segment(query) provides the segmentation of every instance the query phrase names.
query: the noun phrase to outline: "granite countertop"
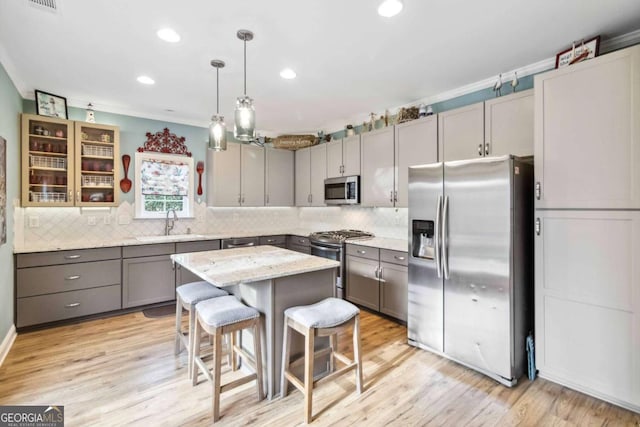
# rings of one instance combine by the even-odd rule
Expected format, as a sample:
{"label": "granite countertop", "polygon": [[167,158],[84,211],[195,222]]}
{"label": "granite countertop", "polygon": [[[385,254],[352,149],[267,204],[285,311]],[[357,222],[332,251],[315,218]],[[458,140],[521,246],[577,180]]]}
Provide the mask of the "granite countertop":
{"label": "granite countertop", "polygon": [[203,279],[219,287],[231,286],[241,283],[246,283],[265,280],[292,275],[340,267],[340,262],[267,245],[261,246],[229,249],[222,251],[206,251],[171,255],[172,260],[188,269]]}
{"label": "granite countertop", "polygon": [[360,239],[348,239],[346,242],[349,244],[354,244],[363,246],[374,247],[384,249],[388,249],[397,251],[408,252],[408,243],[407,239],[388,238],[382,237],[372,237],[374,238]]}
{"label": "granite countertop", "polygon": [[177,234],[166,236],[162,235],[152,236],[141,236],[118,239],[104,240],[98,242],[89,239],[64,242],[57,242],[45,241],[29,243],[19,247],[14,247],[14,254],[24,253],[43,252],[62,250],[71,250],[126,246],[131,246],[151,244],[184,242],[250,237],[256,237],[287,234],[296,236],[307,237],[312,231],[305,229],[289,229],[285,230],[279,229],[277,230],[247,231],[206,234]]}

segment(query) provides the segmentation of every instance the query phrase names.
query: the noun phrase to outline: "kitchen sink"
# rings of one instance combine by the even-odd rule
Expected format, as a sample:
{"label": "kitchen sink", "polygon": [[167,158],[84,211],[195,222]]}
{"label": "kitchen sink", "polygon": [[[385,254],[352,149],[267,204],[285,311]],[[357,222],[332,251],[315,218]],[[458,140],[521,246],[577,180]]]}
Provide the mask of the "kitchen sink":
{"label": "kitchen sink", "polygon": [[143,242],[155,242],[174,241],[181,240],[200,239],[205,237],[204,235],[196,234],[177,234],[173,235],[169,235],[149,236],[139,236],[134,239]]}

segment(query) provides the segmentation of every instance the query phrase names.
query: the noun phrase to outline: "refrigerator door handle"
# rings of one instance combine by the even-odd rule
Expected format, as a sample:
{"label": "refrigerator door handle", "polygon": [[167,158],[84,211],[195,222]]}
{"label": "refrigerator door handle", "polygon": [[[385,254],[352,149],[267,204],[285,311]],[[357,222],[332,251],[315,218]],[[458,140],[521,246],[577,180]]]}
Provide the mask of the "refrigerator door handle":
{"label": "refrigerator door handle", "polygon": [[435,238],[435,246],[434,250],[435,254],[435,260],[437,273],[437,277],[440,278],[442,277],[442,266],[440,253],[441,249],[440,235],[440,231],[442,204],[442,195],[439,195],[438,197],[436,213],[436,218],[434,234]]}
{"label": "refrigerator door handle", "polygon": [[448,251],[448,218],[449,200],[449,196],[445,196],[444,200],[442,228],[441,227],[442,237],[442,262],[444,278],[449,279]]}

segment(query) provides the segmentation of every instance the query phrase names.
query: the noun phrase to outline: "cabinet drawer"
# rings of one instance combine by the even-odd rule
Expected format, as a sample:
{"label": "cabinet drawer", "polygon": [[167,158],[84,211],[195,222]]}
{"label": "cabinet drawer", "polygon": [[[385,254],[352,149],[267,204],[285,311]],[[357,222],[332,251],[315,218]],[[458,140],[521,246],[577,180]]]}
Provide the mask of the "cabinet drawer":
{"label": "cabinet drawer", "polygon": [[289,237],[288,235],[288,243],[286,243],[290,246],[294,245],[303,246],[308,246],[310,245],[309,238],[305,237],[290,235]]}
{"label": "cabinet drawer", "polygon": [[93,314],[121,309],[121,285],[113,285],[104,287],[51,294],[17,299],[17,328]]}
{"label": "cabinet drawer", "polygon": [[175,243],[163,243],[161,244],[140,245],[134,246],[127,246],[122,248],[122,257],[125,258],[143,257],[147,256],[168,255],[175,253]]}
{"label": "cabinet drawer", "polygon": [[208,240],[206,241],[180,242],[176,242],[176,253],[183,253],[204,251],[213,250],[220,250],[220,240]]}
{"label": "cabinet drawer", "polygon": [[121,247],[111,247],[109,248],[104,248],[60,251],[23,254],[17,254],[16,268],[35,267],[40,266],[65,264],[115,259],[119,259],[121,255]]}
{"label": "cabinet drawer", "polygon": [[271,236],[260,236],[259,241],[260,245],[286,245],[286,235],[275,235]]}
{"label": "cabinet drawer", "polygon": [[311,250],[310,246],[299,245],[293,244],[288,244],[287,249],[298,252],[307,254],[311,255]]}
{"label": "cabinet drawer", "polygon": [[406,266],[408,266],[408,256],[407,252],[397,251],[385,249],[380,249],[380,262],[386,262]]}
{"label": "cabinet drawer", "polygon": [[119,284],[121,276],[120,260],[105,261],[41,267],[17,269],[17,298],[83,289]]}
{"label": "cabinet drawer", "polygon": [[371,247],[349,244],[347,244],[346,249],[346,255],[349,255],[364,258],[375,260],[377,261],[379,259],[380,249]]}

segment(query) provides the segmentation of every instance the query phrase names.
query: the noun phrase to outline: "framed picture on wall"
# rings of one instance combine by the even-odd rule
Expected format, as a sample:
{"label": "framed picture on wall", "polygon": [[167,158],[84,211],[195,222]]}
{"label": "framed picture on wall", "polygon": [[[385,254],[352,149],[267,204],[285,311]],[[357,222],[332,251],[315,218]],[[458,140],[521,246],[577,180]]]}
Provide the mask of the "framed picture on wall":
{"label": "framed picture on wall", "polygon": [[6,180],[6,140],[0,136],[0,245],[5,244],[7,235],[7,229],[6,225],[7,219],[6,215],[7,211]]}
{"label": "framed picture on wall", "polygon": [[35,90],[36,112],[39,115],[59,118],[68,119],[67,103],[66,98],[38,90]]}

